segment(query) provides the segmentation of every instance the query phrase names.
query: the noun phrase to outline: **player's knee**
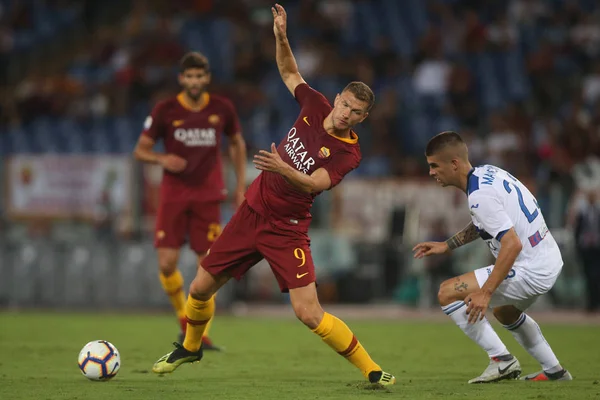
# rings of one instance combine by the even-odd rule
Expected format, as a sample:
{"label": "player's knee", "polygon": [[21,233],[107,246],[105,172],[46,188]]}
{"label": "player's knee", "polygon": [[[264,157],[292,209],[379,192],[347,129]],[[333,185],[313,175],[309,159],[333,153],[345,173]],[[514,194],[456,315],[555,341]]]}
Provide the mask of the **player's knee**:
{"label": "player's knee", "polygon": [[173,252],[163,253],[159,252],[158,258],[159,268],[160,271],[163,275],[168,276],[172,275],[176,271],[177,267],[178,259],[178,254]]}
{"label": "player's knee", "polygon": [[198,300],[204,301],[208,301],[219,289],[222,286],[229,280],[229,277],[224,275],[213,275],[200,266],[199,267],[195,277],[190,286],[190,290],[189,292],[192,297]]}
{"label": "player's knee", "polygon": [[321,321],[323,317],[324,312],[319,304],[306,304],[297,304],[293,305],[294,311],[298,319],[305,325],[311,329],[317,328]]}
{"label": "player's knee", "polygon": [[452,290],[452,285],[450,280],[445,280],[440,286],[438,293],[438,300],[441,307],[445,306],[450,304],[460,299],[457,298],[455,291]]}
{"label": "player's knee", "polygon": [[214,295],[212,288],[200,279],[197,276],[190,285],[189,291],[189,295],[196,300],[207,301]]}
{"label": "player's knee", "polygon": [[512,306],[500,306],[502,307],[497,307],[493,309],[493,313],[495,317],[501,324],[506,326],[514,323],[518,320],[522,313],[523,312]]}

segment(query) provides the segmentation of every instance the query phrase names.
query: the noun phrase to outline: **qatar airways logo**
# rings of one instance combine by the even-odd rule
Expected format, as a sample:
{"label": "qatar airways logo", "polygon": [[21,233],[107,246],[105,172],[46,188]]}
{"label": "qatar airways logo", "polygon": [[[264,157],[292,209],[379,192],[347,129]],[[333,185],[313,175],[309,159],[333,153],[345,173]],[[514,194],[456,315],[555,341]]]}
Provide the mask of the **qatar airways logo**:
{"label": "qatar airways logo", "polygon": [[178,128],[174,132],[174,136],[177,141],[183,142],[186,146],[191,147],[212,147],[216,146],[217,142],[216,137],[216,131],[214,128],[202,129],[197,128],[191,129]]}
{"label": "qatar airways logo", "polygon": [[308,173],[311,167],[315,164],[315,160],[311,157],[307,157],[307,151],[304,144],[300,140],[297,136],[297,131],[294,126],[288,133],[287,138],[287,142],[284,147],[285,150],[292,162],[296,169],[306,174]]}

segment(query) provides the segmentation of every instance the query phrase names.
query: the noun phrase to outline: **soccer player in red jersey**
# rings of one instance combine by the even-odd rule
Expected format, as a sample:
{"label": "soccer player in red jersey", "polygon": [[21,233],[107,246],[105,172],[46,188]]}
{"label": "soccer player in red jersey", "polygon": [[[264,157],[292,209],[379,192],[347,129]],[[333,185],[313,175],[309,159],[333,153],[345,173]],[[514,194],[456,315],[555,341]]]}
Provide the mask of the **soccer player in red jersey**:
{"label": "soccer player in red jersey", "polygon": [[314,199],[318,194],[339,184],[343,177],[359,165],[361,154],[357,136],[351,128],[365,119],[374,102],[374,95],[370,88],[362,82],[351,82],[335,99],[333,108],[323,95],[306,84],[299,72],[286,35],[286,14],[283,7],[277,4],[273,10],[277,65],[284,83],[297,100],[301,108],[299,116],[277,148],[273,143],[270,151],[262,150],[254,159],[255,167],[263,171],[253,182],[246,193],[246,199],[210,249],[190,287],[190,294],[186,306],[188,325],[185,341],[155,363],[153,371],[157,373],[173,372],[182,363],[198,361],[202,358],[201,340],[204,329],[214,312],[214,293],[231,278],[240,279],[251,267],[264,258],[268,261],[282,291],[289,292],[291,303],[297,317],[329,346],[357,367],[370,382],[385,385],[396,383],[394,376],[383,371],[373,360],[345,323],[322,309],[317,298],[314,266],[309,245],[308,228],[311,220],[310,209]]}
{"label": "soccer player in red jersey", "polygon": [[[140,161],[159,164],[165,169],[160,189],[160,197],[155,230],[155,245],[157,249],[161,283],[171,302],[180,322],[183,338],[187,325],[183,278],[177,266],[181,246],[188,240],[191,248],[197,255],[199,266],[204,258],[208,249],[221,232],[220,204],[226,197],[220,151],[223,134],[227,137],[230,155],[237,179],[237,187],[234,194],[236,207],[243,203],[245,187],[246,148],[237,114],[231,102],[224,97],[207,93],[207,87],[211,78],[208,60],[200,53],[192,52],[185,55],[180,62],[179,84],[184,88],[181,93],[157,104],[147,119],[134,152],[135,157]],[[213,345],[206,330],[202,339],[204,349],[219,349]],[[163,140],[166,154],[154,152],[153,147],[157,140]]]}

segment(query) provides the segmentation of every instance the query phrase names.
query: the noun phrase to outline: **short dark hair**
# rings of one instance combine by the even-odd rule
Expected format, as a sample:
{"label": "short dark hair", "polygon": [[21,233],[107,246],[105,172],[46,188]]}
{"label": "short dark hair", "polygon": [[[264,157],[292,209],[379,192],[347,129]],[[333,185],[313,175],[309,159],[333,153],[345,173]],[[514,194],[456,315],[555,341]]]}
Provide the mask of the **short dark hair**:
{"label": "short dark hair", "polygon": [[426,147],[425,156],[432,156],[449,147],[453,147],[459,145],[464,145],[465,148],[467,146],[459,134],[453,131],[444,131],[431,138],[428,143]]}
{"label": "short dark hair", "polygon": [[368,111],[373,107],[375,100],[375,96],[373,92],[369,86],[362,82],[358,81],[353,81],[348,84],[343,90],[342,92],[348,91],[352,93],[355,97],[355,98],[368,104],[367,111]]}
{"label": "short dark hair", "polygon": [[198,52],[187,52],[182,58],[180,62],[180,72],[182,73],[189,69],[193,69],[195,68],[199,69],[203,69],[207,72],[209,72],[209,62],[206,56]]}

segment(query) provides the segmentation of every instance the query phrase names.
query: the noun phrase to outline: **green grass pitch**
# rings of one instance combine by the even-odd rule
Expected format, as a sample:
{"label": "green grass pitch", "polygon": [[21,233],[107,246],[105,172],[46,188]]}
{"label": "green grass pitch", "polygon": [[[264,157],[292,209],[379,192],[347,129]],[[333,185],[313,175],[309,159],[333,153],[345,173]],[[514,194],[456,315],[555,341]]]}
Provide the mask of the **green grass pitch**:
{"label": "green grass pitch", "polygon": [[[375,389],[365,383],[357,370],[322,343],[317,337],[295,320],[217,317],[213,329],[214,340],[228,348],[226,353],[206,353],[201,363],[183,366],[173,374],[161,377],[150,372],[153,362],[171,349],[177,327],[172,317],[165,315],[136,315],[41,313],[0,313],[0,399],[103,399],[281,399],[512,399],[600,399],[600,326],[543,325],[542,329],[558,356],[576,379],[572,382],[531,382],[509,381],[486,385],[467,385],[467,380],[478,375],[487,365],[487,357],[452,323],[397,321],[346,321],[378,363],[397,377],[397,385],[389,389]],[[117,377],[110,382],[91,382],[82,376],[77,366],[78,352],[85,343],[94,339],[105,339],[115,344],[121,353],[122,367]],[[498,332],[509,348],[520,359],[525,374],[538,370],[538,365],[514,340],[509,333],[499,327]]]}

